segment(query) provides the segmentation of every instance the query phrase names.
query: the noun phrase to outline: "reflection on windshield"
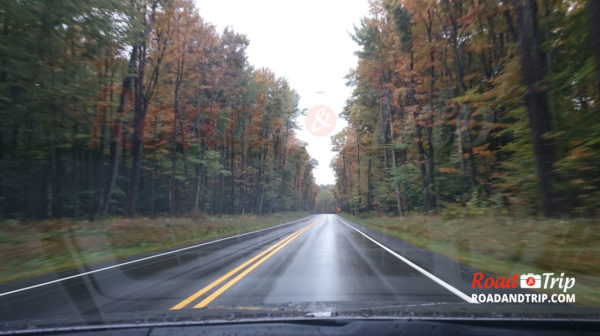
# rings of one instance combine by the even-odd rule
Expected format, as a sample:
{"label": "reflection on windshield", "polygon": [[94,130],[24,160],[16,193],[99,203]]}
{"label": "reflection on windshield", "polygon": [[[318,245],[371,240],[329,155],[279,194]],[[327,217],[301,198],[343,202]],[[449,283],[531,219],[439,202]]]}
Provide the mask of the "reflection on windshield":
{"label": "reflection on windshield", "polygon": [[[357,2],[344,14],[344,2],[294,4],[288,11],[277,1],[239,4],[253,24],[231,15],[232,7],[191,0],[94,1],[6,1],[0,4],[0,314],[4,329],[161,321],[223,320],[232,315],[238,318],[373,316],[522,317],[599,319],[600,227],[597,219],[600,202],[600,16],[600,4],[594,1],[447,1],[381,0]],[[299,14],[314,12],[315,18],[331,17],[331,24],[314,27],[298,21]],[[262,29],[266,9],[279,26]],[[346,58],[352,61],[352,70],[338,74]],[[276,40],[297,41],[292,49]]]}

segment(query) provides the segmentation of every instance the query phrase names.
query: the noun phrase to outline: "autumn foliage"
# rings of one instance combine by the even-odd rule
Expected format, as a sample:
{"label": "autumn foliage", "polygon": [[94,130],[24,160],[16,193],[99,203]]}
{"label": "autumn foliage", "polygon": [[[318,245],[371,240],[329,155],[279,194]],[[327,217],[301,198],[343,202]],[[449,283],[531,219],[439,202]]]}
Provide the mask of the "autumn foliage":
{"label": "autumn foliage", "polygon": [[229,29],[218,32],[200,16],[192,0],[144,0],[124,1],[101,0],[97,1],[5,1],[0,4],[0,142],[0,212],[4,217],[94,217],[114,214],[139,215],[204,213],[261,214],[279,211],[311,209],[317,192],[312,174],[315,164],[295,135],[295,119],[300,113],[297,94],[286,82],[267,69],[254,69],[246,59],[247,38]]}
{"label": "autumn foliage", "polygon": [[478,0],[372,0],[370,4],[370,12],[355,29],[354,38],[359,46],[357,68],[347,77],[354,90],[343,113],[350,125],[333,139],[333,145],[338,154],[331,164],[338,179],[333,191],[342,210],[354,212],[374,211],[401,215],[408,211],[436,212],[440,209],[458,205],[478,212],[493,208],[522,214],[567,215],[596,215],[600,205],[600,160],[599,67],[598,12],[594,1]]}

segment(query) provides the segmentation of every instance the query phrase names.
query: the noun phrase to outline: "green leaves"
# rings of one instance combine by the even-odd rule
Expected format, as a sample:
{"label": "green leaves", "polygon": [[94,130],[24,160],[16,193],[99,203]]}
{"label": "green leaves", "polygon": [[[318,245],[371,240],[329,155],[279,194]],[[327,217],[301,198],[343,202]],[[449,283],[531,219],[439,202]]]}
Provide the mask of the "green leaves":
{"label": "green leaves", "polygon": [[[544,92],[548,103],[553,127],[538,138],[544,141],[550,139],[557,144],[552,187],[560,192],[558,203],[568,213],[593,215],[600,200],[600,134],[599,91],[597,85],[598,66],[591,49],[589,32],[591,19],[583,1],[542,2],[537,13],[539,48],[530,52],[542,54],[541,64],[531,64],[523,69],[519,55],[518,35],[527,33],[514,30],[517,8],[493,1],[468,2],[379,0],[370,3],[370,13],[355,30],[353,37],[360,47],[357,67],[348,76],[353,93],[343,113],[350,125],[332,141],[337,157],[331,163],[338,179],[333,191],[339,205],[347,211],[367,211],[371,193],[377,193],[374,209],[382,213],[398,212],[395,208],[399,202],[408,211],[428,208],[426,196],[429,191],[443,204],[461,203],[470,207],[469,213],[485,207],[499,197],[503,199],[502,205],[530,214],[538,211],[542,199],[532,137],[531,115],[524,101],[534,91]],[[524,85],[525,72],[538,65],[549,68],[542,80]]]}
{"label": "green leaves", "polygon": [[[245,36],[229,29],[219,33],[199,16],[192,0],[157,1],[153,0],[29,1],[5,1],[0,3],[0,174],[0,215],[29,217],[82,216],[122,212],[126,196],[134,212],[153,215],[168,211],[172,214],[190,211],[216,213],[258,213],[311,208],[316,194],[310,156],[294,136],[299,98],[286,81],[266,69],[254,70],[247,62],[246,51],[249,41]],[[141,146],[135,146],[135,130],[143,135]],[[138,178],[140,192],[131,191]]]}

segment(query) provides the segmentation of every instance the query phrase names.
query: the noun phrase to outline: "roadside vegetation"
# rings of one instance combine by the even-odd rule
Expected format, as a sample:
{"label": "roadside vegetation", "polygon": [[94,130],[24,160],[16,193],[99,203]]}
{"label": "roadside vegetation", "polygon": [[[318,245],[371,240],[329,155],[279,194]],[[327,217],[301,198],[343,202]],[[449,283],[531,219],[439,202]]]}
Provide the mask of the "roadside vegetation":
{"label": "roadside vegetation", "polygon": [[349,125],[332,139],[337,155],[331,164],[337,177],[333,190],[339,207],[349,213],[376,212],[380,214],[434,213],[450,204],[489,204],[507,209],[522,208],[529,216],[562,217],[594,217],[600,215],[600,104],[600,17],[594,1],[537,1],[532,0],[490,1],[377,0],[370,2],[371,12],[355,29],[354,38],[359,45],[357,67],[347,76],[354,90],[341,115]]}
{"label": "roadside vegetation", "polygon": [[456,218],[448,216],[410,214],[402,218],[396,217],[380,217],[369,215],[354,216],[347,214],[341,214],[347,219],[439,254],[443,255],[479,270],[485,271],[499,276],[506,276],[514,274],[551,272],[557,274],[563,273],[576,278],[576,285],[570,293],[576,293],[577,304],[596,306],[600,305],[600,295],[598,291],[600,274],[600,221],[590,219],[546,219],[518,218],[502,215],[473,216]]}
{"label": "roadside vegetation", "polygon": [[193,0],[137,0],[127,1],[100,0],[94,1],[0,1],[0,128],[0,218],[86,218],[153,216],[166,213],[175,216],[195,211],[210,214],[266,214],[289,211],[311,211],[317,191],[312,172],[316,164],[296,135],[296,118],[300,116],[299,97],[285,79],[264,68],[255,68],[249,63],[246,52],[250,42],[247,37],[228,28],[221,31],[201,17]]}
{"label": "roadside vegetation", "polygon": [[600,207],[600,85],[600,10],[597,1],[541,1],[531,0],[497,1],[374,0],[370,2],[370,12],[355,29],[353,36],[359,46],[357,67],[347,76],[354,91],[341,115],[349,123],[345,129],[333,137],[332,143],[337,155],[331,163],[337,179],[332,191],[341,211],[357,215],[349,219],[483,270],[504,276],[513,272],[564,272],[577,277],[576,289],[578,303],[600,305],[600,267],[600,227],[597,220]]}
{"label": "roadside vegetation", "polygon": [[[318,188],[314,182],[313,169],[317,163],[307,153],[305,144],[296,137],[296,120],[301,114],[298,95],[285,80],[266,68],[254,68],[247,59],[248,37],[229,28],[221,30],[202,19],[193,0],[140,0],[124,1],[100,0],[96,1],[4,1],[0,3],[0,102],[0,276],[0,283],[73,268],[79,265],[114,259],[258,229],[301,217],[313,208]],[[209,216],[186,218],[189,214],[201,214]]]}
{"label": "roadside vegetation", "polygon": [[0,222],[0,255],[2,259],[0,266],[0,283],[4,283],[92,264],[185,245],[238,234],[272,226],[308,216],[306,212],[289,212],[262,216],[253,215],[235,216],[230,215],[216,216],[141,218],[110,218],[97,221],[62,219],[31,221],[4,220]]}
{"label": "roadside vegetation", "polygon": [[333,185],[319,185],[319,190],[316,196],[315,200],[315,204],[313,212],[316,213],[337,213],[336,202],[335,198],[332,192]]}

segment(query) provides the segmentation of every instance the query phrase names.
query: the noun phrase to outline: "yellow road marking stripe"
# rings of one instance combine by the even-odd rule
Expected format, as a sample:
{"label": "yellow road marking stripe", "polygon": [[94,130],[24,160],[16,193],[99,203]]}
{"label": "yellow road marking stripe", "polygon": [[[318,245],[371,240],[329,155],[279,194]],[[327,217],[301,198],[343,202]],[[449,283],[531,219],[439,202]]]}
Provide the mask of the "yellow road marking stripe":
{"label": "yellow road marking stripe", "polygon": [[221,287],[197,304],[194,308],[204,308],[211,302],[248,274],[257,267],[276,253],[289,243],[313,226],[314,226],[314,223],[304,229],[293,236],[293,237],[282,244],[258,261],[249,267],[241,273]]}
{"label": "yellow road marking stripe", "polygon": [[312,225],[314,225],[314,223],[293,233],[276,243],[271,246],[264,251],[255,256],[242,264],[238,266],[213,282],[190,296],[171,308],[170,310],[178,310],[183,308],[193,301],[221,283],[226,280],[234,274],[277,247],[293,237],[294,235],[299,233],[303,230],[306,229]]}
{"label": "yellow road marking stripe", "polygon": [[292,237],[296,232],[286,237],[280,241],[274,244],[262,252],[238,266],[219,278],[208,285],[187,298],[171,308],[170,310],[178,310],[183,308],[196,299],[218,285],[242,269],[261,257],[284,242],[288,239]]}

